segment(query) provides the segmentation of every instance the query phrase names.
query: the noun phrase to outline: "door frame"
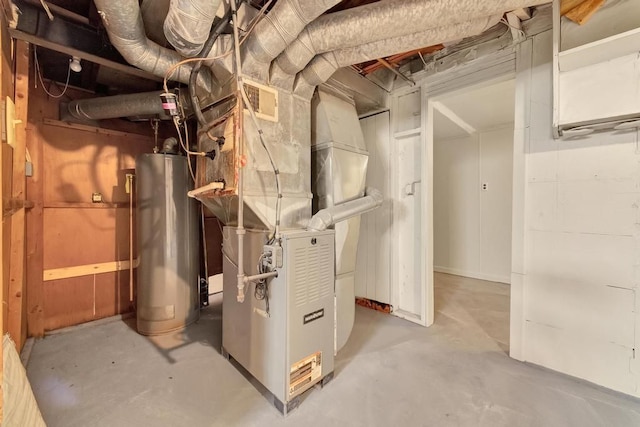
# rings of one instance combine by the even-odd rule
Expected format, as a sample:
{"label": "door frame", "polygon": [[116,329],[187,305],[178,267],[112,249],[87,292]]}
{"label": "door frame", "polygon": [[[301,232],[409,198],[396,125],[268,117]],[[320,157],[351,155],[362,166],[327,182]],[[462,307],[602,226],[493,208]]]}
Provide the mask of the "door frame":
{"label": "door frame", "polygon": [[[483,57],[447,70],[429,74],[425,72],[417,73],[414,78],[418,84],[414,87],[403,87],[390,93],[391,121],[390,129],[392,146],[391,155],[395,158],[392,162],[391,184],[394,197],[398,200],[400,190],[398,181],[397,146],[397,135],[394,135],[395,124],[394,113],[398,111],[398,97],[421,89],[421,125],[416,134],[420,134],[421,146],[421,178],[422,182],[420,256],[422,263],[420,283],[416,284],[420,289],[421,301],[421,312],[409,314],[393,312],[399,317],[427,327],[433,325],[435,312],[434,302],[433,263],[433,118],[434,102],[441,98],[484,84],[488,85],[516,78],[516,53],[519,47],[514,45]],[[397,306],[401,284],[397,256],[392,261],[392,282],[391,297],[393,305]],[[399,233],[395,230],[395,245],[399,244],[397,237]],[[396,246],[393,252],[397,253]],[[514,143],[516,137],[514,132]]]}

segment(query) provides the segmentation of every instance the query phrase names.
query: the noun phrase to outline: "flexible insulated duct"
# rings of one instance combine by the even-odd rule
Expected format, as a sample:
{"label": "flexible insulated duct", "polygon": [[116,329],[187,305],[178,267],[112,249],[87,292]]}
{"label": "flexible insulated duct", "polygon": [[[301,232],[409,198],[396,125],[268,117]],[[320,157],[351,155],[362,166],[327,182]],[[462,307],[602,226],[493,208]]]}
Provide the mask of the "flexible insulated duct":
{"label": "flexible insulated duct", "polygon": [[[445,28],[450,25],[463,23],[473,17],[483,17],[500,14],[506,11],[549,2],[546,0],[465,0],[453,2],[449,0],[384,0],[378,2],[322,16],[310,23],[286,49],[275,60],[272,71],[272,82],[289,79],[307,65],[315,55],[339,49],[343,49],[377,41],[411,34],[435,28]],[[402,46],[403,51],[411,50]],[[434,43],[442,41],[437,39]]]}
{"label": "flexible insulated duct", "polygon": [[71,101],[67,107],[69,114],[75,118],[83,120],[99,120],[113,118],[150,115],[164,115],[164,111],[160,97],[161,91],[111,96]]}
{"label": "flexible insulated duct", "polygon": [[164,33],[167,39],[176,50],[186,57],[193,57],[200,53],[204,44],[207,39],[219,6],[221,0],[171,0],[169,11],[164,22]]}
{"label": "flexible insulated duct", "polygon": [[350,48],[337,50],[316,56],[297,77],[295,92],[309,97],[316,86],[328,80],[335,71],[339,68],[374,59],[392,55],[401,52],[408,51],[435,44],[472,36],[479,34],[499,22],[501,15],[499,15],[433,29],[408,35],[365,44]]}
{"label": "flexible insulated duct", "polygon": [[[184,58],[174,51],[164,48],[149,40],[146,36],[140,11],[138,0],[94,0],[94,1],[112,43],[128,63],[163,78],[168,70]],[[192,66],[189,63],[177,68],[170,78],[187,84]],[[201,75],[198,82],[208,91],[211,85],[209,76]]]}
{"label": "flexible insulated duct", "polygon": [[378,190],[371,187],[366,187],[365,196],[351,201],[320,210],[312,217],[307,228],[309,231],[323,231],[337,223],[365,213],[375,209],[381,205],[384,199],[382,193]]}
{"label": "flexible insulated duct", "polygon": [[243,54],[246,64],[242,65],[247,71],[260,66],[267,66],[294,40],[307,24],[315,19],[331,7],[337,4],[341,0],[279,0],[273,8],[257,26],[246,42]]}

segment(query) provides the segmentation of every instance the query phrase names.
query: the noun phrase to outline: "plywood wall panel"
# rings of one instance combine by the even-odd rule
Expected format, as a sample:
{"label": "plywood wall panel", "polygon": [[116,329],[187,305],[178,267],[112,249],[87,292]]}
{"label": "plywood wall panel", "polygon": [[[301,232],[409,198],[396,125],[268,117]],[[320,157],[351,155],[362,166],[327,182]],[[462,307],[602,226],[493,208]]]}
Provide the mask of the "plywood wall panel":
{"label": "plywood wall panel", "polygon": [[98,319],[115,315],[131,311],[132,307],[129,297],[129,273],[127,269],[122,271],[95,275],[95,308],[94,319]]}
{"label": "plywood wall panel", "polygon": [[103,318],[131,311],[131,304],[129,300],[129,288],[128,271],[120,271],[94,275],[49,281],[45,282],[44,287],[45,311],[45,330],[53,330]]}
{"label": "plywood wall panel", "polygon": [[72,325],[83,323],[94,319],[94,276],[78,277],[45,282],[43,286],[44,308],[44,330],[53,330]]}
{"label": "plywood wall panel", "polygon": [[102,194],[105,203],[128,203],[129,196],[125,191],[126,174],[134,172],[136,155],[151,151],[152,146],[149,140],[142,140],[138,138],[116,138],[109,136],[49,125],[44,125],[41,130],[48,143],[44,145],[45,204],[60,202],[91,202],[92,193],[97,192]]}
{"label": "plywood wall panel", "polygon": [[125,260],[129,260],[129,213],[128,208],[49,208],[44,210],[44,270],[50,269]]}
{"label": "plywood wall panel", "polygon": [[[31,222],[27,229],[29,256],[28,274],[31,279],[32,300],[28,308],[36,329],[29,328],[32,335],[39,335],[45,330],[52,330],[130,311],[128,270],[42,282],[43,270],[129,260],[129,196],[125,191],[126,174],[134,171],[136,155],[153,150],[152,129],[147,122],[135,123],[119,120],[100,121],[101,128],[79,127],[58,121],[58,101],[47,97],[40,88],[31,88],[29,107],[29,124],[31,135],[28,145],[34,162],[34,177],[28,179],[29,198],[36,207],[30,211]],[[87,98],[95,95],[72,90],[68,91],[69,99]],[[104,204],[91,204],[91,194],[100,191]]]}

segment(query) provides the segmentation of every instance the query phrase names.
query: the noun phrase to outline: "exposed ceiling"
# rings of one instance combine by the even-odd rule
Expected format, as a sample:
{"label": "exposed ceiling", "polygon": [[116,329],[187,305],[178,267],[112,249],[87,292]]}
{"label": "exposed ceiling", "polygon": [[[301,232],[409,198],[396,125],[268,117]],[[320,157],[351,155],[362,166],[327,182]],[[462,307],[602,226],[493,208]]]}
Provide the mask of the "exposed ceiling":
{"label": "exposed ceiling", "polygon": [[[57,13],[61,12],[74,28],[64,28],[52,31],[64,39],[66,34],[67,42],[78,44],[78,40],[88,40],[85,47],[75,45],[74,48],[129,66],[109,42],[93,0],[47,0],[46,3]],[[108,94],[129,93],[159,89],[158,78],[145,73],[135,76],[122,77],[122,71],[115,73],[113,68],[83,60],[83,69],[81,73],[70,73],[69,82],[72,86],[80,87],[98,93]],[[421,56],[431,55],[445,47],[439,44],[375,60],[352,66],[360,75],[367,76],[377,71],[385,77],[389,70],[383,71],[385,67],[392,70],[397,76],[402,77],[398,70],[400,66]],[[45,78],[64,84],[67,78],[69,55],[42,47],[38,49],[40,68]],[[343,0],[327,12],[331,13],[376,2],[380,0]],[[42,15],[43,11],[41,0],[19,0],[28,4]],[[248,0],[255,7],[260,7],[270,2],[271,9],[279,0]],[[92,37],[82,37],[83,31],[87,32]],[[50,32],[48,27],[45,31]]]}
{"label": "exposed ceiling", "polygon": [[481,131],[507,124],[513,122],[515,107],[515,80],[508,80],[503,82],[490,85],[477,87],[466,90],[460,92],[439,100],[440,108],[435,108],[434,127],[434,138],[439,139],[449,139],[467,136],[470,130]]}
{"label": "exposed ceiling", "polygon": [[[81,73],[69,73],[69,85],[82,88],[98,93],[107,94],[132,93],[160,89],[158,79],[149,79],[133,76],[126,76],[124,79],[122,73],[111,68],[84,60],[82,62],[83,68]],[[88,28],[96,28],[103,37],[102,45],[111,48],[93,0],[47,0],[46,3],[54,13],[61,14],[79,27]],[[41,72],[44,78],[60,83],[57,85],[62,87],[67,79],[69,55],[50,49],[39,47],[37,53]],[[344,0],[327,12],[329,13],[351,8],[375,2],[380,0]],[[38,0],[21,0],[24,2],[42,11],[42,3]],[[248,0],[251,5],[258,8],[265,4],[270,0]],[[125,63],[117,52],[112,52],[116,57],[111,59]],[[69,32],[69,27],[56,31],[60,34]],[[278,0],[272,0],[269,9],[276,4]],[[69,34],[69,36],[77,39],[79,37]],[[99,48],[92,45],[92,49]],[[56,93],[56,89],[51,89]]]}

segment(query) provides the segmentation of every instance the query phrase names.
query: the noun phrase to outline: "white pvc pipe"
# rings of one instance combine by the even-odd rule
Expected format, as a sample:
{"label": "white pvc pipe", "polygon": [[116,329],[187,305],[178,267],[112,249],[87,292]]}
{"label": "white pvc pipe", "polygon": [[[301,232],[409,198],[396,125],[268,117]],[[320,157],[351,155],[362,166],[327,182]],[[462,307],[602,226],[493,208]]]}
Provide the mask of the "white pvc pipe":
{"label": "white pvc pipe", "polygon": [[[241,162],[243,157],[243,145],[242,141],[243,127],[243,100],[241,96],[237,96],[238,102],[236,137],[236,142],[238,149],[238,225],[236,231],[237,236],[238,252],[237,292],[237,301],[243,303],[245,298],[244,237],[246,233],[244,226],[244,206],[243,175],[244,166]],[[237,90],[241,93],[242,77],[242,70],[239,46],[239,39],[237,21],[237,0],[230,0],[233,15],[233,34],[235,45],[235,54],[236,76]]]}

